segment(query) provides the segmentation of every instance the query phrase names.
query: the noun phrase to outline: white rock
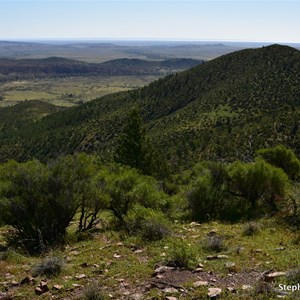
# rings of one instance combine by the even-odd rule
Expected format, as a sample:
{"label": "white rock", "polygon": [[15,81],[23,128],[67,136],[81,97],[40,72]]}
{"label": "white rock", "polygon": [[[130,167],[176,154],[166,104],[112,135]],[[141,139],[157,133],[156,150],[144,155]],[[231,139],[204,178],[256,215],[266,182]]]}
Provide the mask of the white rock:
{"label": "white rock", "polygon": [[209,288],[208,291],[208,297],[213,298],[219,296],[221,294],[222,290],[221,288]]}
{"label": "white rock", "polygon": [[208,284],[208,282],[206,281],[197,281],[193,283],[193,287],[207,286]]}

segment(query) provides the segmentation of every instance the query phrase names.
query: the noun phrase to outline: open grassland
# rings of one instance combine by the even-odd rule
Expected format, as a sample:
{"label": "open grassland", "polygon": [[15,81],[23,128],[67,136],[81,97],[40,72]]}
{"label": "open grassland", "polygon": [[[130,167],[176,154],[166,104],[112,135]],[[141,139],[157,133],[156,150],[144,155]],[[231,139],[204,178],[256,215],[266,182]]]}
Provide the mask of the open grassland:
{"label": "open grassland", "polygon": [[134,89],[148,84],[158,78],[158,76],[150,76],[146,75],[144,76],[91,76],[45,79],[38,79],[17,81],[13,81],[4,83],[0,83],[0,95],[2,98],[0,105],[2,107],[14,105],[25,100],[41,100],[59,106],[72,106],[76,104],[81,103],[112,93]]}
{"label": "open grassland", "polygon": [[[154,242],[146,242],[137,236],[131,237],[118,232],[108,231],[103,227],[92,234],[77,236],[70,231],[69,241],[63,249],[53,249],[53,252],[40,257],[33,257],[20,252],[13,248],[1,253],[0,268],[0,291],[10,295],[15,299],[78,299],[91,285],[95,286],[111,299],[206,299],[209,288],[221,288],[220,299],[277,299],[278,294],[287,299],[298,299],[300,292],[280,293],[279,288],[279,283],[284,284],[288,282],[285,274],[268,278],[268,275],[277,272],[286,272],[298,266],[300,262],[299,251],[299,232],[295,231],[274,219],[262,219],[254,224],[258,229],[253,235],[247,234],[246,229],[249,224],[225,224],[214,222],[199,224],[194,222],[184,224],[174,223],[171,236],[160,241]],[[33,267],[41,262],[45,256],[62,258],[63,263],[61,273],[54,276],[41,275],[31,279]],[[190,268],[167,268],[163,271],[158,270],[158,266],[165,266],[167,261],[177,256],[186,256],[191,261]],[[223,245],[220,249],[207,245],[207,241],[213,237],[221,237]],[[35,295],[35,288],[40,285],[41,281],[45,282],[49,291],[39,295]],[[2,234],[8,231],[7,227],[2,229]],[[175,250],[180,245],[180,252]],[[267,278],[267,283],[262,280]],[[2,237],[0,241],[4,243]]]}

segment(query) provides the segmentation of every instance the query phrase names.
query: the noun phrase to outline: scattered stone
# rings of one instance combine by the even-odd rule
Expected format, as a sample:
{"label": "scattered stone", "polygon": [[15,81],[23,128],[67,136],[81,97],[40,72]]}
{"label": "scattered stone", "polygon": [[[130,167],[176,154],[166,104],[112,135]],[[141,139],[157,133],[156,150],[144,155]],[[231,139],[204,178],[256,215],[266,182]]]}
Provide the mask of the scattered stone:
{"label": "scattered stone", "polygon": [[145,252],[141,249],[138,249],[133,252],[136,254]]}
{"label": "scattered stone", "polygon": [[119,242],[115,245],[119,246],[123,246],[124,245],[123,242]]}
{"label": "scattered stone", "polygon": [[169,294],[177,293],[179,291],[175,288],[171,287],[170,288],[166,288],[162,290],[164,293]]}
{"label": "scattered stone", "polygon": [[158,274],[164,273],[166,272],[174,269],[173,267],[161,266],[157,268],[156,268],[154,272],[153,276],[156,276]]}
{"label": "scattered stone", "polygon": [[199,263],[198,266],[200,268],[204,268],[204,265],[201,263]]}
{"label": "scattered stone", "polygon": [[39,285],[39,286],[35,288],[35,292],[38,296],[39,295],[43,294],[49,291],[48,285],[47,282],[42,280]]}
{"label": "scattered stone", "polygon": [[168,248],[169,250],[169,246],[164,246],[163,249],[167,250]]}
{"label": "scattered stone", "polygon": [[262,249],[255,249],[254,252],[257,253],[262,253],[263,252]]}
{"label": "scattered stone", "polygon": [[217,255],[217,259],[228,259],[228,256],[226,255]]}
{"label": "scattered stone", "polygon": [[74,250],[72,251],[71,252],[70,250],[69,255],[78,256],[80,253],[80,251]]}
{"label": "scattered stone", "polygon": [[210,255],[205,258],[208,260],[223,259],[228,259],[228,256],[227,255],[223,255],[219,254],[221,255]]}
{"label": "scattered stone", "polygon": [[217,297],[221,294],[222,290],[221,288],[210,288],[209,287],[207,296],[211,298],[215,298]]}
{"label": "scattered stone", "polygon": [[265,280],[268,281],[272,281],[277,277],[283,276],[287,273],[285,272],[273,272],[265,275]]}
{"label": "scattered stone", "polygon": [[36,287],[35,290],[35,294],[38,295],[42,295],[43,293],[42,289],[40,287]]}
{"label": "scattered stone", "polygon": [[250,285],[242,285],[242,290],[248,290],[252,289],[252,286]]}
{"label": "scattered stone", "polygon": [[144,296],[144,295],[140,293],[136,293],[132,295],[131,298],[133,300],[142,300]]}
{"label": "scattered stone", "polygon": [[112,256],[117,259],[121,258],[121,255],[120,255],[116,253]]}
{"label": "scattered stone", "polygon": [[178,298],[176,297],[171,296],[167,296],[166,299],[167,300],[178,300]]}
{"label": "scattered stone", "polygon": [[75,288],[79,288],[83,286],[79,284],[78,284],[73,284],[71,285]]}
{"label": "scattered stone", "polygon": [[282,251],[286,249],[285,247],[279,247],[274,250],[278,251]]}
{"label": "scattered stone", "polygon": [[227,290],[230,292],[235,293],[236,291],[236,289],[232,287],[227,287]]}
{"label": "scattered stone", "polygon": [[26,277],[20,281],[20,285],[28,284],[35,281],[35,279],[33,277],[29,276]]}
{"label": "scattered stone", "polygon": [[225,262],[225,267],[227,268],[229,272],[235,272],[237,271],[236,264],[233,262],[227,262],[226,264]]}
{"label": "scattered stone", "polygon": [[0,292],[0,300],[12,300],[13,299],[12,296],[9,295],[9,294],[2,292]]}
{"label": "scattered stone", "polygon": [[166,255],[166,253],[164,252],[160,254],[161,257],[165,257]]}
{"label": "scattered stone", "polygon": [[18,284],[20,283],[14,280],[12,282],[11,280],[11,285],[14,286],[20,285]]}
{"label": "scattered stone", "polygon": [[87,277],[86,276],[85,274],[81,274],[74,277],[79,280]]}
{"label": "scattered stone", "polygon": [[197,227],[202,225],[196,222],[191,222],[190,225],[192,227]]}
{"label": "scattered stone", "polygon": [[156,278],[160,279],[164,278],[164,276],[160,274],[158,274],[157,273]]}
{"label": "scattered stone", "polygon": [[53,289],[56,290],[61,290],[63,287],[63,285],[53,285]]}
{"label": "scattered stone", "polygon": [[207,236],[213,236],[217,234],[217,229],[215,229],[211,230],[211,231],[207,233]]}
{"label": "scattered stone", "polygon": [[197,281],[193,283],[193,287],[197,288],[198,287],[203,286],[207,286],[208,284],[208,282],[206,281]]}
{"label": "scattered stone", "polygon": [[97,264],[93,264],[94,269],[95,268],[99,268],[100,266]]}
{"label": "scattered stone", "polygon": [[126,291],[122,293],[124,296],[129,296],[130,295],[130,291]]}
{"label": "scattered stone", "polygon": [[198,273],[203,271],[203,268],[198,268],[194,270],[193,269],[193,273]]}

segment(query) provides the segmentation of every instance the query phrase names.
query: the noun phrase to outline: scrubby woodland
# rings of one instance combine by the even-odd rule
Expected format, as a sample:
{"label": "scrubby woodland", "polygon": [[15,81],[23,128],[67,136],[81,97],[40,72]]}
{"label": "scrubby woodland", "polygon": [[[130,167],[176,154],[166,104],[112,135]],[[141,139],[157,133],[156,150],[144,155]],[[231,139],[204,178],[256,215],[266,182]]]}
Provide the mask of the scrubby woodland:
{"label": "scrubby woodland", "polygon": [[38,102],[25,102],[14,107],[1,109],[0,181],[1,267],[0,275],[2,279],[0,297],[29,299],[33,297],[59,299],[203,299],[219,297],[223,299],[276,299],[279,295],[291,300],[299,296],[299,292],[281,291],[278,284],[299,284],[300,272],[299,241],[300,215],[299,182],[300,176],[299,145],[300,52],[290,47],[276,45],[259,49],[246,50],[226,55],[181,73],[170,75],[138,90],[106,96],[86,104],[67,109],[60,109]]}

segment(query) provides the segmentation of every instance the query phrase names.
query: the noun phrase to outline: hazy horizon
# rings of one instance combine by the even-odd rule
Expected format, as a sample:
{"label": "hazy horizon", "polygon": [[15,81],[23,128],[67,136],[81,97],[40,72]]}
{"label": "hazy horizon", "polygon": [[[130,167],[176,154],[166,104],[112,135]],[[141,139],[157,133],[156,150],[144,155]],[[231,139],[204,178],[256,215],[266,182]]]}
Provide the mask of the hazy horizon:
{"label": "hazy horizon", "polygon": [[224,0],[220,1],[194,0],[143,0],[139,1],[133,0],[116,0],[112,1],[102,0],[42,0],[38,1],[16,0],[0,0],[0,10],[4,12],[1,18],[0,35],[0,40],[120,40],[148,40],[166,41],[223,42],[252,43],[281,43],[296,44],[300,43],[300,37],[298,33],[300,26],[300,19],[298,15],[300,8],[300,1],[239,0],[231,1]]}

